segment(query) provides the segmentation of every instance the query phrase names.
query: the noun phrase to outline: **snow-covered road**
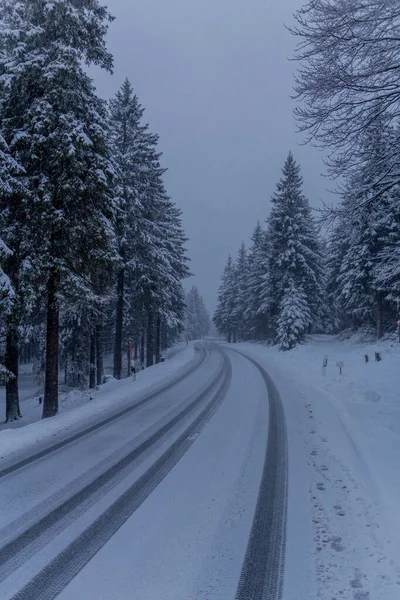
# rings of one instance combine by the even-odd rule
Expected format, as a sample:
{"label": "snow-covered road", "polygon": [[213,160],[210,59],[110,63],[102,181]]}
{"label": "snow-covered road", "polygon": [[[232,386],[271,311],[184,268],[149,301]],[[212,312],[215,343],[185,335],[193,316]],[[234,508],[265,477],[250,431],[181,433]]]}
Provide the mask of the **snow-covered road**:
{"label": "snow-covered road", "polygon": [[[194,369],[164,390],[137,400],[135,408],[97,420],[96,427],[68,431],[75,441],[37,447],[39,454],[35,460],[13,455],[3,464],[0,482],[0,599],[45,600],[58,597],[64,600],[117,599],[122,600],[281,599],[285,550],[288,474],[288,452],[284,412],[278,390],[259,363],[227,348],[205,344],[202,359],[194,364]],[[304,563],[300,557],[297,568],[304,570]]]}

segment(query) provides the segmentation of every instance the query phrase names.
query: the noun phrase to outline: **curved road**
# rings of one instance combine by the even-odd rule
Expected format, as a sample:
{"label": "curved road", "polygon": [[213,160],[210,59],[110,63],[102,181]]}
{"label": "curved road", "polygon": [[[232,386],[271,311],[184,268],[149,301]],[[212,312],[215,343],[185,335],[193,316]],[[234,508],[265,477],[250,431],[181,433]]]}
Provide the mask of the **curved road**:
{"label": "curved road", "polygon": [[185,373],[165,387],[143,397],[130,407],[93,424],[87,429],[73,432],[60,443],[40,448],[34,456],[22,456],[16,463],[0,465],[0,599],[27,600],[100,600],[104,599],[135,600],[277,600],[282,598],[287,502],[287,445],[284,413],[278,391],[264,369],[254,360],[222,346],[204,344]]}

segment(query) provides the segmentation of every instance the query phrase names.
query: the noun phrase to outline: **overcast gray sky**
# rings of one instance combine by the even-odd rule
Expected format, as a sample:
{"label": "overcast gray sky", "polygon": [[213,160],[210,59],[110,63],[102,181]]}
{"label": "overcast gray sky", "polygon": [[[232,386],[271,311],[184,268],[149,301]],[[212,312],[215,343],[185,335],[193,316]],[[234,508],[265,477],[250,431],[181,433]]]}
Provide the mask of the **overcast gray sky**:
{"label": "overcast gray sky", "polygon": [[247,243],[257,220],[264,221],[269,211],[271,197],[287,154],[291,148],[302,168],[306,191],[312,204],[316,207],[325,196],[329,182],[321,176],[323,166],[321,154],[315,148],[302,146],[293,121],[292,74],[297,65],[288,61],[295,43],[283,24],[291,24],[293,12],[303,4],[303,0],[109,0],[108,5],[116,19],[110,28],[109,47],[115,57],[115,74],[95,74],[100,95],[109,99],[128,76],[146,110],[145,116],[153,131],[159,133],[164,164],[169,170],[166,179],[168,192],[183,211],[184,226],[189,238],[188,248],[195,276],[189,283],[197,284],[210,310],[214,311],[220,276],[229,253],[235,256],[242,240]]}

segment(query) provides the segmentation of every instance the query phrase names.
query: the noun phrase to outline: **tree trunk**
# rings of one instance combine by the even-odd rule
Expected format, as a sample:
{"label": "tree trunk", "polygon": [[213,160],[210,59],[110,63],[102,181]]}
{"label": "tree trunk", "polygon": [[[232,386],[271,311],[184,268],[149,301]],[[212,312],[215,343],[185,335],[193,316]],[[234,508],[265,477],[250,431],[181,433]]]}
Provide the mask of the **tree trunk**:
{"label": "tree trunk", "polygon": [[136,363],[138,359],[138,353],[139,347],[138,349],[139,343],[137,336],[135,339],[134,346],[134,359]]}
{"label": "tree trunk", "polygon": [[90,367],[89,374],[89,389],[94,389],[96,386],[96,333],[94,327],[91,332],[90,339],[90,362],[89,369]]}
{"label": "tree trunk", "polygon": [[102,333],[103,329],[101,324],[96,324],[96,330],[95,334],[96,338],[96,368],[97,384],[98,386],[103,384],[104,374],[103,358],[103,354]]}
{"label": "tree trunk", "polygon": [[6,344],[5,367],[15,376],[11,379],[7,377],[6,382],[6,422],[16,420],[22,417],[20,410],[19,400],[18,379],[18,357],[19,353],[18,342],[18,334],[16,328],[11,324],[8,325],[6,340]]}
{"label": "tree trunk", "polygon": [[125,271],[123,267],[118,273],[117,290],[117,306],[116,310],[115,333],[114,356],[114,377],[120,381],[122,374],[122,343],[123,321],[124,295],[124,279]]}
{"label": "tree trunk", "polygon": [[152,311],[150,311],[148,317],[148,323],[147,342],[146,365],[148,368],[154,364],[154,349],[155,344],[154,335],[155,331],[154,322],[154,315]]}
{"label": "tree trunk", "polygon": [[53,267],[51,270],[47,286],[47,320],[46,343],[45,385],[42,419],[54,416],[58,413],[58,374],[59,352],[59,302],[57,296],[59,284],[59,274],[57,268]]}
{"label": "tree trunk", "polygon": [[144,369],[145,367],[145,332],[144,327],[141,334],[140,351],[140,355],[141,369]]}
{"label": "tree trunk", "polygon": [[159,364],[161,360],[161,319],[159,315],[157,315],[156,324],[156,331],[155,350],[156,364]]}
{"label": "tree trunk", "polygon": [[162,350],[165,352],[167,349],[167,327],[165,321],[164,321],[162,325]]}
{"label": "tree trunk", "polygon": [[382,292],[378,292],[377,295],[377,338],[378,340],[382,338],[384,333],[383,328],[383,296]]}

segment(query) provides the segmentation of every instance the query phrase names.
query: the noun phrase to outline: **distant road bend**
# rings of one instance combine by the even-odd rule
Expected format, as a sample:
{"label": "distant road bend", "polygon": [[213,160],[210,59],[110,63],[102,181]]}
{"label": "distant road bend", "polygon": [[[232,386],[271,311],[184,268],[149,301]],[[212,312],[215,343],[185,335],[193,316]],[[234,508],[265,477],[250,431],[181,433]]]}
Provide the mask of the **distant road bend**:
{"label": "distant road bend", "polygon": [[282,599],[285,550],[288,474],[288,459],[285,417],[278,390],[264,368],[255,360],[227,346],[205,343],[200,344],[194,360],[178,378],[146,395],[134,405],[73,434],[56,444],[11,464],[1,466],[0,523],[0,598],[7,600],[81,600],[117,598],[123,600],[193,600],[201,599],[276,600]]}

